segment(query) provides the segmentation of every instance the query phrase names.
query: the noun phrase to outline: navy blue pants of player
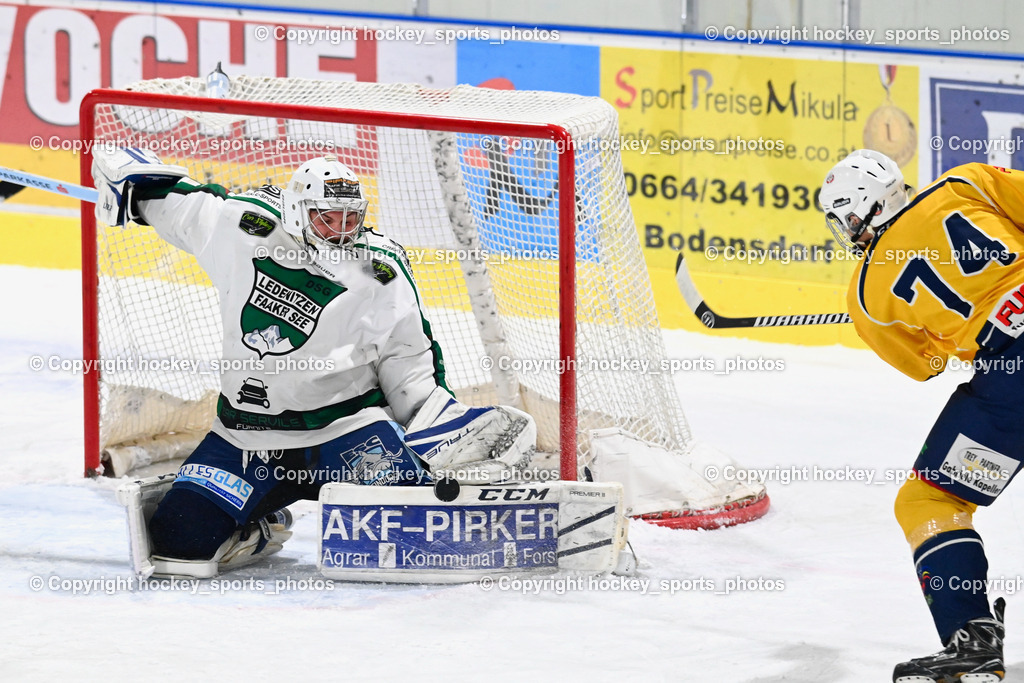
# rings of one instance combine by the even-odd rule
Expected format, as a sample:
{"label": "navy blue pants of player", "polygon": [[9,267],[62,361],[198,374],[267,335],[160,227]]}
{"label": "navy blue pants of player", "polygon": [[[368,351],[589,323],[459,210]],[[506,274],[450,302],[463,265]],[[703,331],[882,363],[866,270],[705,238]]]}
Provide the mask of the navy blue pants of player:
{"label": "navy blue pants of player", "polygon": [[236,529],[299,500],[316,500],[321,486],[332,481],[369,485],[423,485],[431,481],[418,458],[403,441],[401,429],[393,423],[382,421],[318,446],[294,449],[263,451],[242,451],[211,431],[182,465],[172,486],[155,511],[149,526],[153,553],[160,556],[190,560],[210,559]]}
{"label": "navy blue pants of player", "polygon": [[[928,436],[913,468],[921,480],[974,505],[987,506],[993,503],[1019,471],[1024,452],[1024,344],[1023,339],[1014,340],[1001,352],[979,352],[975,358],[974,375],[970,381],[960,385],[950,398]],[[972,528],[958,528],[931,536],[914,550],[914,559],[917,572],[940,636],[945,644],[967,620],[990,616],[986,586],[988,563],[980,535]]]}
{"label": "navy blue pants of player", "polygon": [[976,357],[974,375],[970,381],[960,385],[950,398],[935,423],[913,467],[922,479],[962,499],[980,506],[990,505],[1016,475],[1024,455],[1024,336],[999,353],[979,352]]}

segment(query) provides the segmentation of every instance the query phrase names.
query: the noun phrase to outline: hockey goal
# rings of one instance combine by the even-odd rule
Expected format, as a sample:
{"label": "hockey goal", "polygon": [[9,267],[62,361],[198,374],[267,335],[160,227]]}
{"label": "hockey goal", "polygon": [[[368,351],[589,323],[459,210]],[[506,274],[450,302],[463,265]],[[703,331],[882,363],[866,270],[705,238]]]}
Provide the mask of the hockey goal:
{"label": "hockey goal", "polygon": [[[610,436],[620,451],[632,444],[670,454],[681,494],[675,503],[635,510],[677,527],[718,526],[760,517],[769,505],[762,486],[703,479],[696,465],[719,458],[694,444],[670,375],[658,372],[665,354],[650,284],[628,202],[620,158],[616,113],[602,99],[555,93],[493,90],[461,86],[441,91],[410,85],[237,77],[225,99],[207,97],[202,79],[146,80],[121,91],[101,90],[90,93],[81,104],[81,137],[98,145],[147,147],[169,163],[185,166],[193,178],[237,193],[267,184],[283,186],[296,167],[311,157],[334,154],[361,176],[370,204],[367,222],[406,246],[432,333],[443,349],[447,385],[467,404],[516,404],[536,416],[540,450],[555,455],[561,478],[572,479],[601,470],[593,440]],[[216,294],[193,258],[159,239],[150,227],[122,229],[96,225],[90,205],[82,207],[85,358],[100,361],[85,377],[85,472],[110,474],[187,453],[210,426],[218,399],[221,333]],[[82,155],[82,179],[91,185],[91,155]]]}

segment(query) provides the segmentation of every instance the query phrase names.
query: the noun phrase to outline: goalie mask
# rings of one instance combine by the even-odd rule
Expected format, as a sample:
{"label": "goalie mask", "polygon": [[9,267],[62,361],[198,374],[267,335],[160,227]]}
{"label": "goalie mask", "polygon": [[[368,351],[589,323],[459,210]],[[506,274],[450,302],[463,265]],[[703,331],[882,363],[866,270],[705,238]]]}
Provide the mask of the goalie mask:
{"label": "goalie mask", "polygon": [[325,156],[308,161],[298,168],[282,193],[284,230],[315,251],[345,248],[353,244],[358,237],[364,222],[368,204],[363,195],[359,180],[353,172],[333,156]]}
{"label": "goalie mask", "polygon": [[853,252],[862,252],[866,246],[880,231],[886,227],[910,201],[902,173],[896,163],[884,154],[871,150],[855,150],[833,167],[825,179],[820,192],[820,202],[826,214],[827,225],[839,244]]}

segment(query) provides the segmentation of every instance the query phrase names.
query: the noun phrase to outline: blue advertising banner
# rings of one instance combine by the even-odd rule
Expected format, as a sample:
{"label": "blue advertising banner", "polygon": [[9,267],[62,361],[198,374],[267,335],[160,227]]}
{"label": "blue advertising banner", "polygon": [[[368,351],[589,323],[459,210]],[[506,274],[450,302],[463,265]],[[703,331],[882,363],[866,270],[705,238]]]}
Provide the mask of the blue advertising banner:
{"label": "blue advertising banner", "polygon": [[961,164],[977,162],[1015,169],[1024,169],[1024,87],[1005,84],[931,78],[929,84],[932,118],[932,137],[929,142],[932,153],[932,179]]}
{"label": "blue advertising banner", "polygon": [[513,41],[498,45],[488,41],[462,40],[457,43],[456,82],[483,87],[506,89],[566,92],[589,96],[600,96],[600,47],[553,42],[535,43]]}
{"label": "blue advertising banner", "polygon": [[[459,153],[468,193],[473,197],[474,218],[491,229],[481,245],[488,250],[517,258],[556,259],[558,223],[556,149],[547,141],[462,134],[459,138]],[[552,43],[509,42],[497,43],[478,40],[463,40],[458,43],[456,69],[458,82],[489,88],[567,92],[589,96],[600,96],[600,47]],[[599,212],[597,197],[587,194],[578,196],[578,208],[583,218],[581,229],[586,234],[579,239],[578,258],[588,261],[596,259],[596,234]],[[600,150],[577,149],[577,172],[581,175],[594,166],[590,161]],[[577,177],[577,188],[588,179]],[[584,206],[579,202],[585,197],[589,204]]]}

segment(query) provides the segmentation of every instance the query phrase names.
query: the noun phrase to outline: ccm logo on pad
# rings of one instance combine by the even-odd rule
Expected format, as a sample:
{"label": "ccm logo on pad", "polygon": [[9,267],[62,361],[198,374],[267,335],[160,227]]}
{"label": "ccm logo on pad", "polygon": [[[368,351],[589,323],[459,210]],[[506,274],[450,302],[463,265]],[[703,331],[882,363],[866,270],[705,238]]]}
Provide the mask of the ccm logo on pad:
{"label": "ccm logo on pad", "polygon": [[549,489],[531,489],[527,488],[519,489],[491,489],[485,488],[480,490],[478,500],[491,501],[503,500],[506,501],[519,501],[544,500],[548,493]]}

